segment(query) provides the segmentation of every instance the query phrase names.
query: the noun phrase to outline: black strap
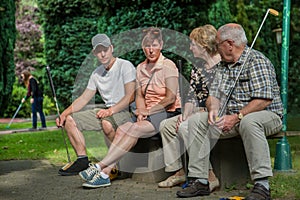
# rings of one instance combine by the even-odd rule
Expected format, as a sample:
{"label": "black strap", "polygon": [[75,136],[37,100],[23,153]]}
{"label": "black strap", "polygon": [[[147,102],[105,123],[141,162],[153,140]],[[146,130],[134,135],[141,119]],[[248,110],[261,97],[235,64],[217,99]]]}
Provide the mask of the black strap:
{"label": "black strap", "polygon": [[153,76],[155,71],[154,71],[151,76],[145,88],[144,92],[144,96],[146,96],[146,93],[151,80],[152,80]]}

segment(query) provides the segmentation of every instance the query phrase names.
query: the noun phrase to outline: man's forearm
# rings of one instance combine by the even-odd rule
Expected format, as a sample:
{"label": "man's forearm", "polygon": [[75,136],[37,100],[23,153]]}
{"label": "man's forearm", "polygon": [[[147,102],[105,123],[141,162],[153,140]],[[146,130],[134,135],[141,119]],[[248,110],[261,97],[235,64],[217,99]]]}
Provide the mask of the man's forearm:
{"label": "man's forearm", "polygon": [[216,98],[212,96],[209,96],[207,99],[206,104],[206,108],[207,106],[208,111],[215,110],[219,110],[220,104],[220,103],[219,99]]}
{"label": "man's forearm", "polygon": [[253,100],[249,102],[246,106],[242,108],[239,112],[243,114],[244,115],[254,112],[260,111],[265,109],[266,107],[272,103],[272,100],[268,99],[253,99]]}

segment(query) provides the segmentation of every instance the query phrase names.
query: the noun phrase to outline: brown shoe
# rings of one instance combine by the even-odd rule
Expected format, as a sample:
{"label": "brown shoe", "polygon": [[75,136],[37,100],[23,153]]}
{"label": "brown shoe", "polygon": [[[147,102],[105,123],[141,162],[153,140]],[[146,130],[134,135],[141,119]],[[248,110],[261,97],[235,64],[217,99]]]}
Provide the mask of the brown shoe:
{"label": "brown shoe", "polygon": [[197,180],[191,180],[186,188],[182,189],[181,191],[177,191],[177,196],[183,198],[199,196],[203,196],[211,194],[210,193],[209,184],[206,185],[201,183]]}
{"label": "brown shoe", "polygon": [[117,179],[119,174],[119,171],[116,165],[111,171],[109,175],[109,177],[111,181]]}
{"label": "brown shoe", "polygon": [[245,199],[246,200],[271,200],[270,193],[270,191],[268,190],[262,185],[258,183],[254,185],[254,187],[251,192]]}

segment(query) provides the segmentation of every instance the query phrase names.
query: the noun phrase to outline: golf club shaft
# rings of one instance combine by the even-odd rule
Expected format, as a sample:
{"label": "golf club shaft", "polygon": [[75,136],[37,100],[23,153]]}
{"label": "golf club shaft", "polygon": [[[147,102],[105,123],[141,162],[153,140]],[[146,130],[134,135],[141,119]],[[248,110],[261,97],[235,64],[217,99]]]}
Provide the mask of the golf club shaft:
{"label": "golf club shaft", "polygon": [[7,127],[8,128],[9,128],[14,119],[22,106],[23,103],[21,102],[18,108],[10,121]]}
{"label": "golf club shaft", "polygon": [[[46,68],[49,81],[55,103],[57,112],[59,118],[60,120],[60,113],[56,97],[55,89],[54,86],[49,66],[46,67]],[[63,127],[60,127],[62,131],[62,135],[64,142],[64,146],[65,144],[67,154],[68,162],[72,162],[71,161],[70,157],[67,143],[65,137],[65,133]]]}
{"label": "golf club shaft", "polygon": [[[177,60],[177,65],[179,72],[179,90],[181,101],[181,112],[183,116],[184,114],[184,107],[183,92],[182,73],[182,60]],[[184,187],[186,187],[188,182],[187,177],[188,176],[187,171],[187,153],[185,149],[185,145],[183,145],[183,149],[184,149],[183,153],[184,165],[184,170],[185,174],[186,182],[184,185]],[[183,142],[184,144],[184,139]]]}
{"label": "golf club shaft", "polygon": [[183,106],[184,102],[182,97],[183,95],[182,90],[183,92],[182,81],[182,62],[181,60],[177,60],[177,65],[179,72],[179,90],[181,101],[181,111],[183,114],[184,104]]}
{"label": "golf club shaft", "polygon": [[66,149],[68,161],[70,164],[71,161],[69,153],[68,148],[65,137],[65,133],[63,127],[60,127],[61,129],[62,134],[64,142]]}
{"label": "golf club shaft", "polygon": [[218,116],[219,117],[221,117],[225,112],[226,107],[232,94],[239,79],[240,75],[242,72],[244,68],[245,64],[247,61],[250,53],[253,47],[260,32],[262,27],[263,27],[264,23],[267,18],[268,14],[271,13],[273,15],[278,16],[278,11],[269,8],[266,13],[262,22],[251,45],[247,51],[245,60],[242,65],[240,70],[232,86],[224,103],[219,111]]}

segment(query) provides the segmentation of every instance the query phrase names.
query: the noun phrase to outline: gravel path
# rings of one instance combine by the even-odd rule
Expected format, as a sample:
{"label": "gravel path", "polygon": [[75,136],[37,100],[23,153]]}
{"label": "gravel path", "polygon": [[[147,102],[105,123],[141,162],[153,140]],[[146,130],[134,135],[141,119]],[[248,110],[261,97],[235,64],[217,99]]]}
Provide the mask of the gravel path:
{"label": "gravel path", "polygon": [[[14,160],[10,161],[0,161],[0,199],[3,200],[80,200],[84,199],[87,200],[91,199],[95,200],[110,199],[134,200],[153,199],[159,200],[166,199],[176,199],[176,191],[180,189],[180,187],[176,187],[168,189],[162,189],[157,187],[157,184],[153,183],[143,183],[134,181],[130,179],[118,180],[113,181],[111,186],[106,188],[90,189],[84,189],[81,187],[82,183],[81,179],[77,176],[64,177],[57,174],[59,166],[54,166],[45,160]],[[218,200],[222,197],[234,196],[241,192],[243,193],[246,191],[233,191],[229,193],[224,191],[217,191],[206,197],[196,197],[190,199]]]}

